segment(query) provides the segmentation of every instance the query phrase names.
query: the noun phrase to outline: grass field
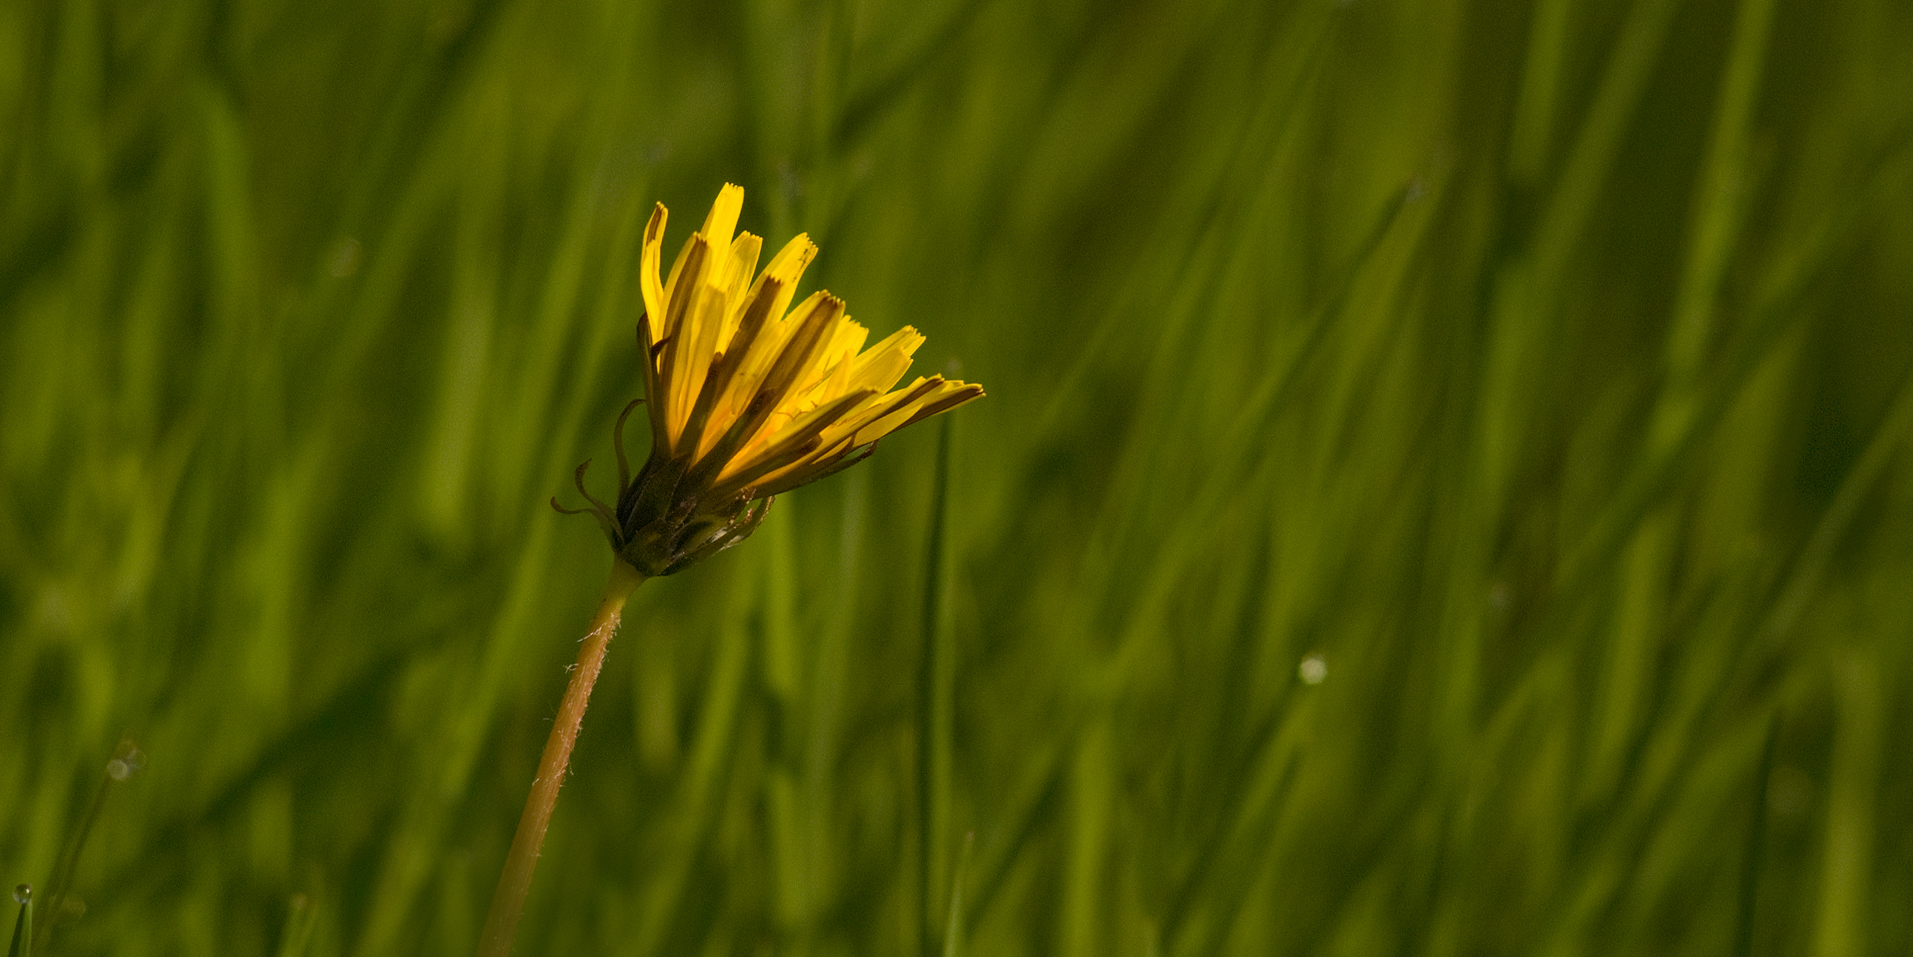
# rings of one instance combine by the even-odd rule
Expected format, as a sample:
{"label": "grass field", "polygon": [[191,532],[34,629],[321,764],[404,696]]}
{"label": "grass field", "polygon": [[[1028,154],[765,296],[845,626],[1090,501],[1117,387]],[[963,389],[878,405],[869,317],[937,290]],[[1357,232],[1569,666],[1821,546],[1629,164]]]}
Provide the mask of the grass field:
{"label": "grass field", "polygon": [[[45,954],[469,955],[610,553],[593,522],[550,512],[584,458],[606,495],[612,421],[637,396],[638,235],[654,201],[671,207],[670,257],[727,180],[747,188],[743,224],[774,246],[805,230],[823,247],[804,289],[828,287],[878,336],[910,323],[929,335],[915,368],[982,382],[990,397],[886,440],[870,463],[779,498],[762,530],[736,550],[637,591],[599,685],[537,875],[517,953],[585,955],[1887,955],[1913,942],[1913,230],[1913,9],[1898,0],[1494,0],[641,3],[24,0],[0,5],[0,882],[34,884]],[[101,774],[124,738],[144,755],[123,783]],[[93,818],[61,907],[62,854]]]}

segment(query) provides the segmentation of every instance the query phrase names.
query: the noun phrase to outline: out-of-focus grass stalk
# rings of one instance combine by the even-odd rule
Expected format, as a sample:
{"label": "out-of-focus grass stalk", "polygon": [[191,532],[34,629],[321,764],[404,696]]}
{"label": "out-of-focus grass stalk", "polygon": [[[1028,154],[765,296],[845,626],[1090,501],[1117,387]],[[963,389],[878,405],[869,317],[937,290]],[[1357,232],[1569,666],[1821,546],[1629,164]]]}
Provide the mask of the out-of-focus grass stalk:
{"label": "out-of-focus grass stalk", "polygon": [[960,957],[963,950],[963,935],[965,926],[963,889],[976,836],[972,831],[966,833],[960,856],[952,877],[947,918],[944,930],[941,957]]}
{"label": "out-of-focus grass stalk", "polygon": [[923,596],[921,631],[923,637],[918,680],[918,726],[919,860],[918,891],[921,910],[921,955],[934,954],[949,916],[938,913],[945,901],[943,890],[950,879],[948,837],[951,814],[956,656],[951,586],[949,527],[949,475],[951,466],[952,420],[944,419],[940,425],[931,504]]}
{"label": "out-of-focus grass stalk", "polygon": [[281,934],[281,942],[276,957],[304,957],[312,934],[314,922],[314,910],[311,898],[303,893],[292,895],[288,904],[288,914],[285,926]]}
{"label": "out-of-focus grass stalk", "polygon": [[750,656],[747,616],[761,611],[763,585],[758,574],[736,575],[719,624],[709,672],[699,696],[695,735],[684,769],[672,786],[670,809],[655,831],[657,844],[644,855],[649,879],[636,900],[630,952],[646,957],[662,952],[674,913],[683,905],[697,862],[720,815],[719,799],[728,766],[734,761]]}
{"label": "out-of-focus grass stalk", "polygon": [[1753,957],[1760,874],[1766,857],[1771,788],[1773,784],[1774,758],[1784,718],[1784,714],[1775,714],[1769,721],[1765,744],[1757,770],[1752,780],[1752,812],[1749,816],[1747,846],[1741,862],[1739,915],[1732,952],[1733,957]]}
{"label": "out-of-focus grass stalk", "polygon": [[1070,799],[1067,804],[1068,836],[1067,855],[1058,914],[1059,953],[1071,957],[1089,957],[1106,952],[1112,934],[1103,926],[1109,880],[1108,865],[1112,842],[1112,787],[1114,776],[1110,722],[1099,716],[1079,736],[1070,775]]}
{"label": "out-of-focus grass stalk", "polygon": [[1875,879],[1872,872],[1876,833],[1877,779],[1887,717],[1877,656],[1869,649],[1853,648],[1838,652],[1831,671],[1835,721],[1825,835],[1826,849],[1821,871],[1813,949],[1814,957],[1839,957],[1870,952],[1869,909]]}

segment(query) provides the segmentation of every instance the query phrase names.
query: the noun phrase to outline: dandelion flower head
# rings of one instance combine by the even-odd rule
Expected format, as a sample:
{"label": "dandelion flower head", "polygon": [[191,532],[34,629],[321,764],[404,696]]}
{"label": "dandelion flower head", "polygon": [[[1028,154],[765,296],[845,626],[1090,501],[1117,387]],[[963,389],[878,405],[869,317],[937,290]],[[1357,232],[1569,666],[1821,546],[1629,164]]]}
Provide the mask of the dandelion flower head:
{"label": "dandelion flower head", "polygon": [[764,245],[758,235],[736,231],[744,190],[726,184],[702,225],[682,247],[667,277],[660,275],[667,210],[658,204],[644,232],[641,268],[645,314],[637,326],[652,444],[648,460],[633,480],[621,441],[627,408],[615,434],[621,482],[615,508],[584,493],[581,465],[577,482],[617,553],[646,576],[672,573],[745,538],[763,520],[772,496],[845,468],[870,454],[879,439],[902,427],[984,396],[981,386],[931,374],[896,389],[924,337],[908,325],[866,349],[868,330],[848,317],[844,301],[819,290],[791,309],[798,281],[818,250],[805,234],[791,239],[760,273],[755,270]]}

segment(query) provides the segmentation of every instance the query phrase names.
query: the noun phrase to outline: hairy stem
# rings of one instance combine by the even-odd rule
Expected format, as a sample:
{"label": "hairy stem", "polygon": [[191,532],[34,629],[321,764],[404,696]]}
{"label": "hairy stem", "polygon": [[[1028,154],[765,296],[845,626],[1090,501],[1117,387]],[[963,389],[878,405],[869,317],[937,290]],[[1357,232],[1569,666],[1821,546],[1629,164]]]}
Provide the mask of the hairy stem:
{"label": "hairy stem", "polygon": [[644,576],[620,558],[615,560],[610,579],[581,648],[557,714],[486,919],[478,951],[479,957],[504,957],[509,954],[533,874],[587,703],[628,595],[644,580]]}

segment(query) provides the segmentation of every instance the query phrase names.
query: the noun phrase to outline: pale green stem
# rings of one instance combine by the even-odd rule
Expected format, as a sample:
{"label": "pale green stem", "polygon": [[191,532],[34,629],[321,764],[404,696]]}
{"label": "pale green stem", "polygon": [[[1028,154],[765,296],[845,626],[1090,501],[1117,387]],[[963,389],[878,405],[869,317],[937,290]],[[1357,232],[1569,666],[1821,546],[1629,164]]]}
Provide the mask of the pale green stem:
{"label": "pale green stem", "polygon": [[509,954],[537,861],[589,697],[628,596],[645,577],[622,559],[617,559],[565,691],[486,920],[477,953],[481,957],[504,957]]}

